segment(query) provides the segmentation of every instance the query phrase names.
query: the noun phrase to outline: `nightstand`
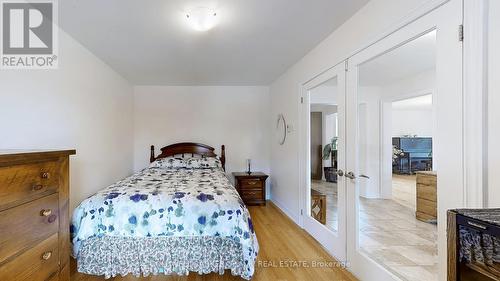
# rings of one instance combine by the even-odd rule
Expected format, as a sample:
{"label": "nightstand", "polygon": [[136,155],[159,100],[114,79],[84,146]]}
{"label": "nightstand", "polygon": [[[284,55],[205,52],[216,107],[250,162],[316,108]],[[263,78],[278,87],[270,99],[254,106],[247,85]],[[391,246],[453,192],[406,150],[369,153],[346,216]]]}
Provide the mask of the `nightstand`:
{"label": "nightstand", "polygon": [[235,178],[235,186],[242,199],[246,205],[266,205],[266,180],[269,176],[265,174],[260,172],[252,172],[250,175],[246,172],[234,172],[232,173]]}

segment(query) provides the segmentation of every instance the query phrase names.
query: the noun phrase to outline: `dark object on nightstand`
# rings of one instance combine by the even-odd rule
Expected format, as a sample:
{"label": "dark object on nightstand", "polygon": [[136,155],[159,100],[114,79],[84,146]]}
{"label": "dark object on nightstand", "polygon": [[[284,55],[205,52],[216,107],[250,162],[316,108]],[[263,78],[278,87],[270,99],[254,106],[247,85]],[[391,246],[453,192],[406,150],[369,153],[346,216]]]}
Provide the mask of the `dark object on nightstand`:
{"label": "dark object on nightstand", "polygon": [[259,172],[253,172],[249,175],[248,172],[234,172],[232,173],[235,178],[235,186],[242,199],[246,205],[266,205],[265,195],[266,197],[266,187],[265,182],[269,175]]}

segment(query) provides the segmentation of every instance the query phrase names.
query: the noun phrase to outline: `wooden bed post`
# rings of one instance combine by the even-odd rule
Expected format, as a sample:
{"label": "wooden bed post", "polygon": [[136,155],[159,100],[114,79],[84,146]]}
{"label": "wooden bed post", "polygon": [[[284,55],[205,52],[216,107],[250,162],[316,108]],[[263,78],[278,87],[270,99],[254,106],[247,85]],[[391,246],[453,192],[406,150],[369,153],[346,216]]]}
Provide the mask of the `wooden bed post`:
{"label": "wooden bed post", "polygon": [[[162,147],[160,153],[155,157],[155,150],[154,145],[151,145],[150,150],[150,161],[151,163],[156,160],[172,156],[179,155],[191,154],[191,156],[198,155],[202,157],[217,157],[217,154],[214,153],[215,149],[212,147],[204,144],[188,142],[182,143],[177,143]],[[222,145],[221,148],[220,160],[222,168],[225,172],[225,164],[226,160],[225,151],[225,145]]]}
{"label": "wooden bed post", "polygon": [[221,154],[220,158],[223,170],[225,171],[225,160],[226,162],[225,155],[225,145],[222,145],[221,148]]}
{"label": "wooden bed post", "polygon": [[155,158],[154,145],[151,145],[150,159],[150,163],[151,163],[155,161]]}

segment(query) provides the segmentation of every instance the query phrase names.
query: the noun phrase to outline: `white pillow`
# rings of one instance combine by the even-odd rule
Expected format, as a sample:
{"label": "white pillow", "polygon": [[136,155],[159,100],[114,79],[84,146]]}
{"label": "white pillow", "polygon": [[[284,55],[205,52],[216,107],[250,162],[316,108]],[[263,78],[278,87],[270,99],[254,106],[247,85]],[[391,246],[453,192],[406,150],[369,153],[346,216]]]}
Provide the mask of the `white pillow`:
{"label": "white pillow", "polygon": [[153,161],[150,165],[151,168],[163,168],[172,169],[185,168],[187,167],[187,163],[185,159],[176,157],[165,157],[167,158],[163,158]]}
{"label": "white pillow", "polygon": [[218,158],[212,157],[203,157],[201,158],[192,158],[186,159],[187,166],[185,167],[192,169],[196,169],[215,168],[221,168],[222,166],[221,162]]}

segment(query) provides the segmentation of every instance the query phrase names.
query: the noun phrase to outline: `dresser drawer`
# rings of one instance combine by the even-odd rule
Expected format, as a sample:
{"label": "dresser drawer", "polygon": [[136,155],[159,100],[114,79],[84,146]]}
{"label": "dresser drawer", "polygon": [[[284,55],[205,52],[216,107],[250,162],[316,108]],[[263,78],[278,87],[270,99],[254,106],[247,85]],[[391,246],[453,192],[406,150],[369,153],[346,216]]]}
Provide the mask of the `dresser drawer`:
{"label": "dresser drawer", "polygon": [[419,174],[418,172],[416,182],[417,180],[417,184],[421,184],[435,186],[437,185],[437,176],[433,175],[428,175],[420,173]]}
{"label": "dresser drawer", "polygon": [[59,163],[56,161],[49,161],[40,163],[0,167],[0,210],[2,210],[16,205],[25,202],[56,192],[58,190],[59,180]]}
{"label": "dresser drawer", "polygon": [[44,281],[58,274],[59,268],[58,259],[59,255],[58,246],[58,234],[56,233],[40,243],[4,265],[0,266],[0,280],[19,281]]}
{"label": "dresser drawer", "polygon": [[261,200],[263,199],[263,195],[262,190],[242,190],[241,193],[242,198],[244,201],[249,200],[247,201],[257,200]]}
{"label": "dresser drawer", "polygon": [[251,189],[262,188],[263,186],[262,181],[258,178],[249,178],[245,179],[241,179],[240,182],[240,188],[243,189]]}
{"label": "dresser drawer", "polygon": [[8,259],[18,254],[27,249],[31,248],[36,243],[45,239],[51,235],[58,232],[59,225],[58,208],[58,193],[56,193],[28,203],[0,212],[0,265]]}
{"label": "dresser drawer", "polygon": [[437,202],[437,192],[435,184],[434,186],[417,183],[417,198],[429,200],[430,201]]}
{"label": "dresser drawer", "polygon": [[416,211],[422,213],[426,214],[433,217],[437,217],[437,203],[432,201],[419,198],[417,198],[417,202]]}

